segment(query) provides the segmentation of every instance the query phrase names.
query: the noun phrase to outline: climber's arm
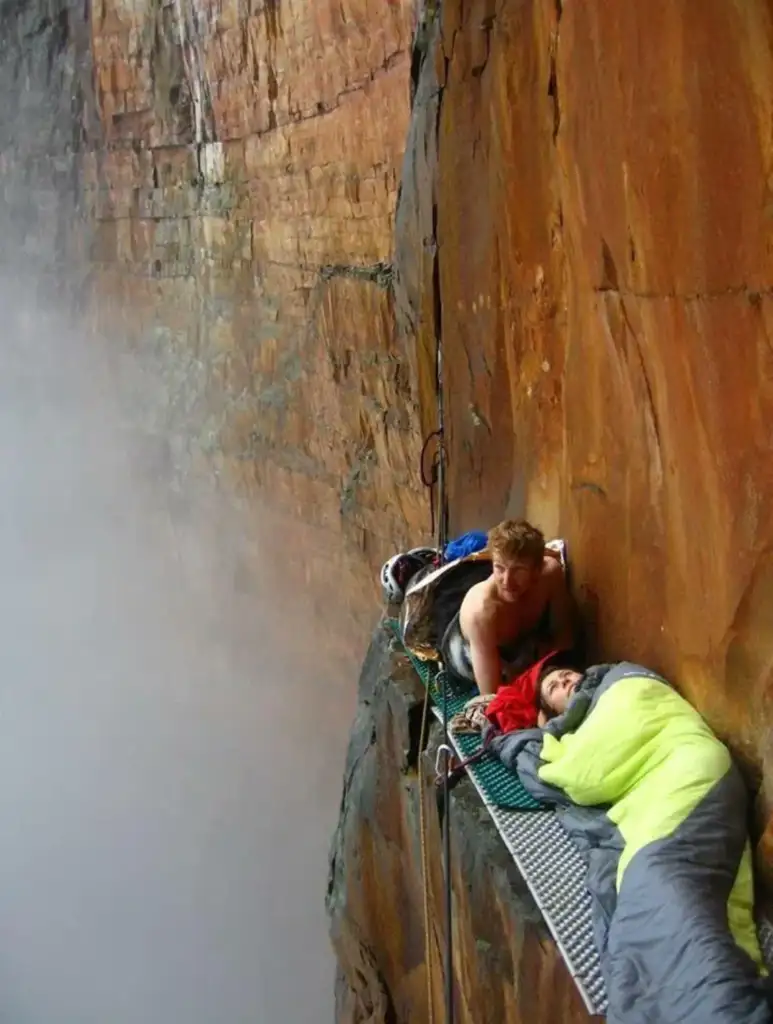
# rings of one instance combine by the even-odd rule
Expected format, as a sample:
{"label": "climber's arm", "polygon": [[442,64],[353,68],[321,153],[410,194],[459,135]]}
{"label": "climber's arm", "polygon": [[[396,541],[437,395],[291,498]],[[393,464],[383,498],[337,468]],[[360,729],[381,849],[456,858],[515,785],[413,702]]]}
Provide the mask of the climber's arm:
{"label": "climber's arm", "polygon": [[470,647],[470,655],[475,679],[481,694],[492,694],[496,692],[502,680],[502,672],[500,655],[496,641],[494,625],[490,618],[482,612],[471,616],[467,626],[467,636]]}

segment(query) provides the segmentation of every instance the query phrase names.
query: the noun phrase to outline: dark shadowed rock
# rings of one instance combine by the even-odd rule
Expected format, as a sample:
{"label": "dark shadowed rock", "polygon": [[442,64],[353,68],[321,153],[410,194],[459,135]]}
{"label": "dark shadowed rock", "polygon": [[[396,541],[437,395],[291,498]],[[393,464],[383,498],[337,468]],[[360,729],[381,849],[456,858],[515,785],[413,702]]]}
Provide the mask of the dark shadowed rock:
{"label": "dark shadowed rock", "polygon": [[[444,935],[441,827],[435,794],[433,764],[441,729],[432,721],[426,750],[419,756],[418,743],[424,692],[405,656],[396,651],[387,628],[377,629],[361,673],[358,706],[348,752],[339,823],[333,841],[327,902],[332,940],[338,957],[337,1020],[342,1024],[389,1022],[399,1024],[428,1019],[427,973],[425,960],[418,757],[423,757],[426,783],[426,835],[430,866],[429,888],[434,1006],[442,1020]],[[539,911],[471,783],[465,780],[452,793],[452,868],[454,903],[455,973],[459,1022],[504,1021],[550,1024],[588,1020],[580,998],[548,934]]]}

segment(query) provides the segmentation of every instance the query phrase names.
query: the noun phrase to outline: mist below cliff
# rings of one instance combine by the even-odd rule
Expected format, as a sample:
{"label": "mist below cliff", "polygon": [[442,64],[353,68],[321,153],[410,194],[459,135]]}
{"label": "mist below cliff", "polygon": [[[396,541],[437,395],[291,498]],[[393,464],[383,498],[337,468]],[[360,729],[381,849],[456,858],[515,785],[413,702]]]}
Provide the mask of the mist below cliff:
{"label": "mist below cliff", "polygon": [[333,963],[326,938],[323,903],[328,839],[334,819],[352,694],[345,689],[325,690],[325,661],[300,618],[297,598],[241,571],[246,551],[272,547],[257,525],[190,487],[173,493],[164,477],[150,472],[133,426],[117,414],[114,380],[97,346],[6,288],[1,295],[4,321],[0,363],[0,815],[0,1020],[20,1024],[262,1024],[319,1024],[332,1019]]}

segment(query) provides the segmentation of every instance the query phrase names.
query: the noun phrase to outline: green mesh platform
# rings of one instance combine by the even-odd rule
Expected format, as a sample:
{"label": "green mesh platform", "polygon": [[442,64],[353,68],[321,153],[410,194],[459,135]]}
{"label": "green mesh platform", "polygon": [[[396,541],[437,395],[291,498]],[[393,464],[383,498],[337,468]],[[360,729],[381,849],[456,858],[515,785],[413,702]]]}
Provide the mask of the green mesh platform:
{"label": "green mesh platform", "polygon": [[[515,810],[540,810],[543,806],[526,791],[516,774],[507,769],[494,755],[487,755],[466,769],[487,804],[498,807]],[[442,695],[435,681],[440,667],[434,662],[422,662],[403,646],[398,620],[393,619],[386,620],[402,650],[407,656],[430,694],[437,717],[442,718]],[[467,758],[477,753],[483,747],[480,736],[450,733],[449,737],[460,758]],[[449,719],[462,710],[468,698],[449,694],[447,703]]]}

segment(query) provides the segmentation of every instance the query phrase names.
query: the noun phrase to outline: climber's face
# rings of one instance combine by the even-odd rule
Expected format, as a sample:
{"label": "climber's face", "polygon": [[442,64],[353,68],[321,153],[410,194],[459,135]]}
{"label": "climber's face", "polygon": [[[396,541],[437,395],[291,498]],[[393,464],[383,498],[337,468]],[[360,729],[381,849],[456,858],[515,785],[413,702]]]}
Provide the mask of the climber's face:
{"label": "climber's face", "polygon": [[572,696],[578,684],[582,678],[582,674],[574,670],[565,668],[551,670],[543,679],[540,686],[540,692],[542,703],[556,715],[561,714],[565,711]]}
{"label": "climber's face", "polygon": [[520,559],[508,561],[494,554],[493,561],[493,575],[498,594],[503,601],[510,602],[520,601],[535,586],[541,575],[541,564],[535,564],[530,561]]}

